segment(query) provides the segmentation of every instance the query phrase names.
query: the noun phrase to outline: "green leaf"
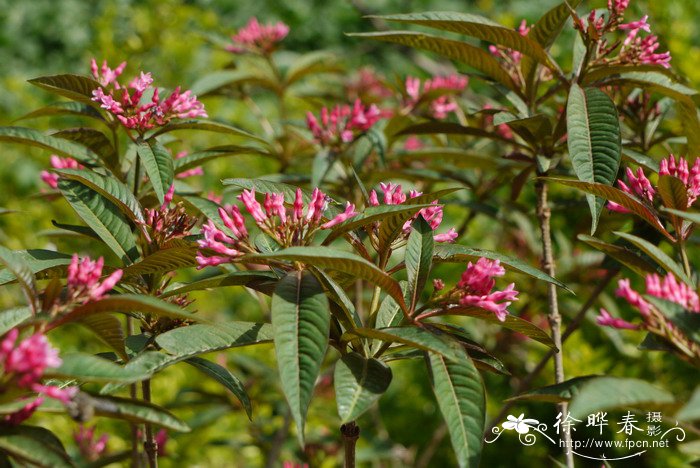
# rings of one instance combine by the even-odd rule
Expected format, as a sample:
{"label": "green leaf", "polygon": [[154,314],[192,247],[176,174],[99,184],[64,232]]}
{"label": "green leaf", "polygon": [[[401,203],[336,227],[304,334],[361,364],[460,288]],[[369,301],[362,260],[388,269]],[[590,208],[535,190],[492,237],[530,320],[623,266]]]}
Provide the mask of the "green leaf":
{"label": "green leaf", "polygon": [[33,311],[37,311],[36,302],[38,296],[35,277],[28,263],[19,255],[15,252],[0,245],[0,262],[4,263],[8,271],[12,273],[21,287],[27,302]]}
{"label": "green leaf", "polygon": [[689,221],[693,223],[700,223],[700,213],[694,212],[688,212],[667,208],[662,207],[661,210],[662,212],[669,213],[673,215]]}
{"label": "green leaf", "polygon": [[20,325],[27,320],[32,317],[32,310],[28,307],[15,307],[17,308],[8,309],[0,312],[0,337],[12,329]]}
{"label": "green leaf", "polygon": [[616,77],[606,80],[605,85],[609,84],[614,85],[619,84],[628,85],[633,84],[657,92],[675,99],[680,100],[696,95],[697,91],[684,85],[679,83],[664,73],[659,71],[640,71],[636,72],[631,72],[619,73]]}
{"label": "green leaf", "polygon": [[20,117],[16,121],[24,120],[48,116],[69,115],[92,118],[100,121],[104,121],[102,115],[91,105],[83,104],[79,102],[57,102],[45,107],[44,107]]}
{"label": "green leaf", "polygon": [[657,190],[666,208],[685,211],[688,206],[688,199],[686,185],[679,178],[669,175],[660,175],[657,184]]}
{"label": "green leaf", "polygon": [[434,248],[433,231],[431,227],[421,215],[413,222],[411,234],[410,233],[405,250],[405,261],[408,280],[408,290],[410,294],[410,310],[414,311],[431,270],[433,253]]}
{"label": "green leaf", "polygon": [[340,285],[327,274],[321,270],[314,268],[310,271],[312,271],[324,288],[329,299],[333,301],[341,310],[342,314],[334,314],[336,317],[345,328],[347,330],[362,326],[362,321],[356,310],[354,305]]}
{"label": "green leaf", "polygon": [[407,31],[385,31],[381,32],[357,33],[348,35],[355,37],[365,38],[407,46],[432,52],[442,56],[465,64],[481,72],[502,84],[509,89],[519,93],[519,89],[510,76],[490,53],[483,49],[469,44],[465,42],[448,39],[422,33]]}
{"label": "green leaf", "polygon": [[695,102],[692,99],[686,98],[684,99],[678,99],[676,107],[678,116],[682,126],[683,132],[687,138],[688,154],[696,154],[700,153],[700,120]]}
{"label": "green leaf", "polygon": [[480,458],[485,421],[485,393],[481,376],[464,350],[462,348],[460,358],[455,361],[449,361],[439,354],[429,353],[426,359],[429,364],[429,370],[434,393],[444,419],[447,425],[454,452],[460,467],[478,467]]}
{"label": "green leaf", "polygon": [[665,390],[660,389],[643,380],[628,378],[606,377],[597,377],[591,379],[580,387],[577,394],[571,401],[569,408],[571,416],[577,419],[583,419],[588,415],[600,411],[623,407],[631,407],[645,409],[673,404],[675,399],[672,394]]}
{"label": "green leaf", "polygon": [[344,355],[336,364],[334,374],[334,382],[338,412],[343,423],[354,420],[363,414],[388,388],[392,379],[391,369],[385,363],[373,358],[366,358],[355,352]]}
{"label": "green leaf", "polygon": [[402,327],[391,327],[378,329],[360,328],[347,332],[347,334],[352,335],[380,340],[389,343],[399,343],[423,350],[441,354],[445,356],[449,359],[455,360],[459,359],[461,347],[455,340],[450,338],[447,334],[438,334],[416,326],[406,326]]}
{"label": "green leaf", "polygon": [[178,174],[187,170],[206,163],[210,161],[224,157],[243,155],[270,156],[269,153],[258,148],[246,146],[227,145],[227,146],[214,147],[209,149],[189,154],[183,158],[175,159],[174,163],[175,173]]}
{"label": "green leaf", "polygon": [[115,177],[106,177],[89,170],[60,169],[55,171],[64,178],[76,181],[90,188],[104,197],[115,205],[133,221],[144,222],[143,210],[139,202],[128,187]]}
{"label": "green leaf", "polygon": [[330,326],[330,314],[328,301],[321,286],[311,272],[295,271],[290,273],[278,283],[272,298],[271,307],[271,315],[274,334],[275,351],[282,389],[289,404],[292,415],[297,425],[299,441],[303,447],[305,420],[315,383],[328,346]]}
{"label": "green leaf", "polygon": [[72,74],[55,75],[40,77],[28,80],[28,82],[43,89],[68,98],[74,101],[90,104],[95,104],[92,100],[93,96],[93,91],[101,87],[99,83],[93,79],[85,76]]}
{"label": "green leaf", "polygon": [[495,132],[491,132],[475,127],[464,126],[453,122],[429,121],[408,126],[404,128],[399,132],[398,136],[409,135],[421,135],[448,134],[472,136],[487,138],[498,141],[506,142],[514,145],[523,147],[523,145],[505,137]]}
{"label": "green leaf", "polygon": [[122,294],[116,295],[108,296],[97,301],[89,302],[75,308],[69,313],[60,317],[51,324],[51,328],[55,328],[61,324],[81,320],[88,315],[117,312],[129,314],[133,313],[150,314],[155,316],[192,321],[205,321],[203,318],[185,311],[178,306],[167,302],[153,296],[134,294]]}
{"label": "green leaf", "polygon": [[659,169],[659,163],[654,159],[646,155],[633,150],[629,148],[623,147],[622,151],[622,155],[623,159],[630,161],[637,165],[642,166],[654,172],[658,173]]}
{"label": "green leaf", "polygon": [[[589,88],[583,89],[576,84],[572,84],[570,91],[567,106],[567,117],[568,147],[574,171],[581,182],[611,185],[615,182],[621,158],[621,139],[618,114],[614,102],[602,91],[596,88]],[[587,195],[592,217],[591,235],[595,232],[600,214],[602,210],[603,200],[597,200],[593,195]]]}
{"label": "green leaf", "polygon": [[62,156],[74,158],[81,161],[99,160],[99,156],[89,149],[81,145],[59,138],[46,135],[36,130],[22,127],[0,127],[0,141],[23,144],[37,147],[48,150]]}
{"label": "green leaf", "polygon": [[85,316],[78,322],[96,335],[106,344],[116,351],[119,356],[124,359],[127,357],[124,342],[125,339],[124,328],[121,321],[113,315],[109,314],[97,314]]}
{"label": "green leaf", "polygon": [[289,86],[309,75],[314,75],[324,73],[340,72],[342,70],[338,63],[335,55],[325,51],[315,51],[302,55],[294,60],[285,73],[285,84]]}
{"label": "green leaf", "polygon": [[176,271],[183,268],[191,267],[196,265],[197,245],[193,244],[191,245],[179,245],[169,248],[165,248],[156,251],[152,254],[143,258],[142,260],[129,266],[123,270],[124,277],[157,273]]}
{"label": "green leaf", "polygon": [[191,356],[226,349],[233,347],[253,345],[262,343],[271,342],[273,338],[272,327],[268,324],[249,322],[226,322],[215,325],[199,324],[178,328],[156,336],[156,343],[167,352],[180,356]]}
{"label": "green leaf", "polygon": [[538,388],[515,396],[505,401],[509,402],[516,401],[535,401],[556,403],[569,401],[578,394],[581,386],[592,379],[598,378],[600,376],[590,375],[573,378],[563,382]]}
{"label": "green leaf", "polygon": [[570,15],[570,11],[578,6],[581,0],[568,0],[552,8],[535,22],[530,31],[527,37],[535,41],[547,50],[554,42],[559,35]]}
{"label": "green leaf", "polygon": [[102,396],[91,396],[81,393],[81,395],[87,405],[91,406],[94,410],[94,415],[126,420],[135,423],[149,423],[179,432],[191,432],[189,426],[184,422],[165,409],[154,404],[125,398]]}
{"label": "green leaf", "polygon": [[242,382],[227,369],[217,364],[202,358],[192,357],[184,361],[196,368],[206,375],[212,378],[221,384],[235,396],[241,403],[249,419],[252,420],[252,406],[248,395]]}
{"label": "green leaf", "polygon": [[326,247],[291,247],[267,254],[247,255],[241,258],[241,262],[251,262],[277,260],[284,260],[302,262],[306,263],[314,267],[340,271],[353,277],[363,279],[382,288],[394,298],[405,312],[407,308],[399,284],[392,278],[373,264],[354,254]]}
{"label": "green leaf", "polygon": [[97,192],[79,182],[67,179],[59,179],[58,187],[63,195],[76,212],[83,220],[126,265],[139,257],[138,251],[128,222],[120,212],[117,206]]}
{"label": "green leaf", "polygon": [[694,288],[694,283],[685,273],[682,267],[664,252],[656,246],[646,240],[630,234],[617,231],[613,233],[622,238],[627,240],[643,251],[668,272],[672,273],[678,278],[690,286]]}
{"label": "green leaf", "polygon": [[530,38],[522,35],[514,29],[508,28],[481,16],[471,14],[452,12],[426,12],[422,13],[401,14],[377,16],[368,16],[372,18],[379,18],[386,21],[414,24],[466,35],[519,51],[525,55],[530,56],[542,63],[549,64],[550,60],[543,48],[536,42]]}
{"label": "green leaf", "polygon": [[646,294],[644,299],[651,303],[682,332],[690,339],[696,343],[700,344],[700,314],[694,312],[690,312],[677,303]]}
{"label": "green leaf", "polygon": [[657,273],[655,266],[650,263],[644,258],[634,251],[624,246],[607,243],[597,238],[581,234],[579,234],[578,239],[605,253],[609,256],[632,270],[641,276],[645,276],[652,273]]}
{"label": "green leaf", "polygon": [[675,417],[678,419],[686,421],[695,421],[700,420],[700,387],[697,387],[693,393],[689,400],[678,412]]}
{"label": "green leaf", "polygon": [[105,134],[100,131],[86,127],[82,127],[63,130],[53,133],[52,136],[81,144],[91,150],[96,154],[106,163],[107,167],[112,169],[117,167],[119,157],[111,141],[107,138]]}
{"label": "green leaf", "polygon": [[204,131],[227,134],[237,136],[243,137],[266,143],[265,140],[241,129],[227,124],[209,120],[189,120],[170,123],[158,129],[152,136],[153,137],[172,131],[183,130],[193,130]]}
{"label": "green leaf", "polygon": [[640,217],[670,240],[674,241],[674,238],[666,231],[657,214],[653,208],[643,203],[636,198],[614,187],[604,184],[583,182],[572,179],[556,178],[549,177],[545,180],[573,187],[583,191],[606,199],[621,205]]}
{"label": "green leaf", "polygon": [[[56,277],[60,277],[64,274],[65,266],[69,264],[71,260],[71,256],[63,253],[48,250],[38,249],[30,249],[25,251],[15,251],[15,254],[22,258],[24,262],[28,265],[33,274],[39,279],[44,279]],[[0,271],[0,285],[6,284],[15,280],[15,275],[8,269]]]}
{"label": "green leaf", "polygon": [[434,261],[439,262],[464,263],[471,261],[476,261],[481,257],[493,260],[499,260],[505,268],[514,270],[525,274],[534,278],[554,284],[568,291],[572,291],[565,284],[552,277],[519,259],[496,252],[468,247],[454,244],[439,244],[435,246],[435,256]]}
{"label": "green leaf", "polygon": [[554,342],[546,332],[532,323],[511,314],[507,315],[505,321],[501,322],[493,312],[483,309],[475,307],[463,306],[459,306],[447,309],[440,315],[460,315],[472,317],[492,323],[517,332],[529,337],[553,349],[556,349]]}
{"label": "green leaf", "polygon": [[255,80],[256,76],[249,71],[245,70],[221,70],[204,75],[193,84],[190,89],[193,94],[203,96],[214,93],[224,87],[243,83],[248,81]]}
{"label": "green leaf", "polygon": [[145,170],[151,182],[158,199],[161,204],[164,202],[164,196],[168,191],[173,183],[174,177],[174,166],[173,159],[169,151],[153,138],[147,141],[141,140],[137,142],[137,153]]}
{"label": "green leaf", "polygon": [[22,425],[17,427],[4,429],[0,437],[0,451],[19,461],[21,466],[29,465],[47,468],[54,468],[73,467],[73,464],[60,443],[53,434],[43,428]]}
{"label": "green leaf", "polygon": [[258,290],[264,285],[268,285],[274,282],[278,279],[274,273],[267,271],[238,271],[229,274],[217,276],[193,282],[164,292],[160,297],[164,298],[187,293],[193,291],[231,286],[243,286]]}
{"label": "green leaf", "polygon": [[130,383],[140,381],[149,378],[150,374],[127,368],[118,365],[108,360],[90,354],[80,353],[70,353],[61,355],[62,363],[60,367],[53,369],[48,369],[45,374],[48,377],[67,379],[75,379],[81,382],[113,382]]}

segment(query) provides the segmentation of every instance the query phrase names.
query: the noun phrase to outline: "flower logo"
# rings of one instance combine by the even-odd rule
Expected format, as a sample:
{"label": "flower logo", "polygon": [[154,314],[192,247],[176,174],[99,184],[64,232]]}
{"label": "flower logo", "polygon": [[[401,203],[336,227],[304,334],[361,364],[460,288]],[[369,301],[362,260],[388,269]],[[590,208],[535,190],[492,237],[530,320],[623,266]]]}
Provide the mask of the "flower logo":
{"label": "flower logo", "polygon": [[534,419],[524,419],[524,414],[520,414],[517,418],[512,415],[507,415],[507,421],[502,424],[502,427],[506,430],[516,430],[520,434],[527,434],[531,426],[539,424],[539,421]]}

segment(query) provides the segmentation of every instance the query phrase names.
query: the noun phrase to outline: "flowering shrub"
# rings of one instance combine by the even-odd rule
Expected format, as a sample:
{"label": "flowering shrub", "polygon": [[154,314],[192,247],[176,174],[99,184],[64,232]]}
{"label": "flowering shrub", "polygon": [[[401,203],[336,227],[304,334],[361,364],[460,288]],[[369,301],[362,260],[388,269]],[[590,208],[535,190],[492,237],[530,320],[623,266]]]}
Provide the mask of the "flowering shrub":
{"label": "flowering shrub", "polygon": [[[490,425],[498,424],[515,400],[555,402],[560,415],[576,410],[577,401],[595,401],[595,410],[645,403],[660,391],[641,380],[632,381],[640,393],[629,401],[595,393],[595,377],[565,379],[564,342],[582,323],[615,276],[626,268],[616,293],[640,315],[628,322],[609,299],[595,321],[603,331],[648,332],[643,348],[667,351],[696,367],[700,364],[697,317],[700,307],[689,248],[698,215],[691,210],[700,193],[699,122],[692,91],[668,71],[672,59],[650,32],[649,17],[625,23],[629,1],[610,0],[606,10],[579,17],[572,1],[555,6],[538,21],[511,29],[475,15],[441,12],[389,15],[382,19],[468,35],[483,44],[419,32],[390,30],[352,35],[421,49],[470,66],[478,74],[437,73],[429,77],[399,76],[395,84],[369,68],[347,76],[327,52],[298,55],[283,49],[290,30],[284,23],[262,24],[254,17],[222,47],[235,67],[201,77],[186,91],[156,88],[150,73],[141,71],[130,82],[119,82],[128,65],[91,64],[91,76],[64,74],[33,79],[31,83],[71,100],[36,114],[79,117],[84,125],[47,134],[25,127],[0,127],[0,140],[48,149],[50,169],[41,172],[41,200],[69,206],[82,224],[53,223],[61,232],[90,240],[78,246],[59,238],[51,249],[0,250],[2,282],[23,292],[24,304],[0,313],[3,414],[0,453],[16,462],[44,466],[71,465],[70,451],[38,443],[54,435],[30,423],[35,412],[64,412],[76,421],[73,453],[78,463],[127,462],[134,466],[157,466],[159,456],[177,459],[178,433],[204,428],[208,416],[173,414],[151,384],[167,367],[188,365],[219,385],[223,410],[253,419],[283,415],[284,427],[269,435],[267,421],[250,432],[251,444],[270,454],[267,465],[311,466],[344,452],[346,466],[354,466],[355,442],[382,445],[383,440],[359,436],[370,417],[380,420],[378,402],[394,380],[415,379],[408,366],[425,366],[458,466],[478,466],[482,451],[490,377],[526,372],[520,356],[541,345],[550,350],[505,404]],[[268,379],[238,377],[246,373],[225,360],[241,346],[274,347],[275,381],[288,405],[270,416],[256,406],[269,397],[258,389]],[[189,295],[220,295],[225,287],[245,288],[257,301],[254,322],[236,310],[224,321]],[[222,187],[210,187],[210,162],[244,155],[266,160],[278,173],[252,178],[243,165],[229,164]],[[258,126],[208,119],[208,99],[234,100]],[[79,324],[95,339],[75,353],[50,347],[45,334],[57,337]],[[339,434],[317,429],[312,413],[330,399],[336,398]],[[550,55],[550,48],[564,27],[577,38],[573,61]],[[565,223],[600,253],[577,256],[558,226]],[[554,361],[554,385],[525,392],[550,359]],[[591,234],[583,235],[580,216],[561,210],[564,202],[591,210]],[[93,418],[112,418],[129,432],[97,435]],[[280,453],[289,433],[299,440],[298,463]],[[672,99],[683,122],[684,139],[667,122]],[[196,382],[181,391],[211,402],[214,390],[197,390]],[[654,159],[676,145],[689,156]],[[631,273],[646,279],[646,294],[637,293]],[[473,220],[488,216],[496,227],[486,232]],[[573,467],[573,452],[552,453]],[[585,200],[566,191],[569,186],[585,193]],[[20,443],[43,447],[29,454]],[[173,137],[184,129],[195,138]],[[311,97],[308,87],[324,88]],[[561,433],[569,447],[572,434]]]}

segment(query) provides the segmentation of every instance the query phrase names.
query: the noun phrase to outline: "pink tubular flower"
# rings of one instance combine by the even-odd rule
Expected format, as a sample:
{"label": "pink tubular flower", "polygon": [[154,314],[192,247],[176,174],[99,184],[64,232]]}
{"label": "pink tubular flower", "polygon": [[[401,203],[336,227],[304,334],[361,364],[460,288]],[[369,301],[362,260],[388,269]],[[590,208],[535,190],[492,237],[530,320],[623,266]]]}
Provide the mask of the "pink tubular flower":
{"label": "pink tubular flower", "polygon": [[355,205],[347,201],[346,207],[344,212],[337,215],[332,219],[326,223],[320,226],[323,229],[328,229],[349,219],[359,214],[355,210]]}
{"label": "pink tubular flower", "polygon": [[[55,169],[83,169],[84,167],[74,159],[69,157],[65,158],[58,157],[57,155],[50,155],[50,164]],[[42,171],[40,174],[42,181],[49,185],[52,189],[56,189],[58,186],[59,175],[46,171]]]}
{"label": "pink tubular flower", "polygon": [[[636,196],[644,201],[653,202],[656,191],[649,180],[646,176],[641,168],[638,168],[636,175],[630,168],[626,168],[626,173],[629,184],[628,186],[623,180],[618,180],[618,185],[621,190],[631,195]],[[623,206],[614,202],[608,202],[608,208],[613,211],[621,213],[627,213],[630,211]]]}
{"label": "pink tubular flower", "polygon": [[382,118],[382,112],[373,104],[366,107],[358,98],[351,107],[347,105],[334,107],[330,111],[325,107],[321,109],[320,122],[312,112],[307,113],[307,125],[317,143],[323,146],[338,147],[345,143],[350,143],[359,135],[367,131],[378,121]]}
{"label": "pink tubular flower", "polygon": [[246,52],[267,54],[273,51],[276,47],[289,33],[289,27],[281,21],[274,24],[261,25],[255,17],[249,20],[246,26],[240,29],[236,34],[231,37],[233,44],[226,47],[227,51],[237,54],[247,53]]}
{"label": "pink tubular flower", "polygon": [[[112,71],[105,63],[99,71],[94,58],[91,67],[93,75],[102,86],[93,91],[93,100],[110,113],[126,128],[136,130],[141,134],[157,125],[162,127],[174,119],[182,119],[200,117],[208,117],[203,105],[190,91],[181,92],[178,86],[166,99],[161,99],[158,88],[152,86],[153,80],[150,73],[142,72],[125,87],[116,80],[123,70],[125,62]],[[150,100],[142,99],[152,93]]]}
{"label": "pink tubular flower", "polygon": [[96,441],[95,436],[95,426],[89,427],[82,425],[73,434],[73,438],[77,445],[81,454],[84,459],[93,462],[95,461],[107,452],[107,443],[109,438],[109,434],[102,434]]}
{"label": "pink tubular flower", "polygon": [[493,291],[495,284],[495,278],[505,275],[505,270],[500,264],[500,260],[491,260],[481,257],[475,264],[469,263],[457,286],[461,296],[459,300],[462,305],[482,308],[493,312],[500,321],[505,321],[507,314],[507,308],[513,301],[517,300],[518,291],[514,290],[514,283],[509,284],[503,291]]}
{"label": "pink tubular flower", "polygon": [[[179,179],[183,179],[195,176],[204,175],[203,167],[199,166],[184,171],[179,173],[176,177]],[[182,151],[176,154],[176,159],[180,159],[184,158],[188,156],[188,151]]]}
{"label": "pink tubular flower", "polygon": [[414,136],[410,136],[405,140],[404,145],[404,150],[409,151],[416,151],[421,149],[425,146],[424,145],[418,137]]}
{"label": "pink tubular flower", "polygon": [[608,10],[617,15],[622,16],[629,5],[629,0],[608,0]]}
{"label": "pink tubular flower", "polygon": [[[670,301],[678,304],[690,312],[700,313],[700,300],[697,293],[690,287],[684,283],[677,280],[673,274],[669,273],[662,280],[657,274],[651,274],[646,276],[646,294]],[[619,281],[616,295],[623,298],[632,306],[638,310],[643,317],[649,317],[651,310],[651,305],[637,292],[631,288],[629,279],[623,279]]]}
{"label": "pink tubular flower", "polygon": [[[405,222],[402,229],[405,238],[410,234],[412,223],[419,215],[423,217],[434,231],[441,225],[443,217],[443,207],[438,204],[438,200],[433,200],[432,206],[422,209],[414,216]],[[415,198],[423,194],[413,190],[409,192],[408,196],[403,192],[400,184],[386,183],[380,183],[380,188],[383,193],[383,202],[387,205],[392,205],[403,204],[409,198]],[[454,229],[450,229],[447,233],[438,234],[433,237],[436,242],[452,242],[457,238],[458,234]],[[369,196],[369,206],[377,206],[380,204],[376,190],[371,190]]]}
{"label": "pink tubular flower", "polygon": [[118,282],[121,279],[123,271],[119,269],[115,271],[102,281],[100,281],[105,260],[101,257],[95,261],[86,256],[81,262],[78,255],[74,254],[68,269],[67,285],[68,297],[77,302],[84,302],[97,301],[104,297]]}
{"label": "pink tubular flower", "polygon": [[348,81],[345,87],[348,97],[352,100],[359,99],[363,101],[376,102],[381,101],[392,96],[392,91],[384,84],[383,79],[371,68],[365,67],[360,69],[354,77]]}
{"label": "pink tubular flower", "polygon": [[168,455],[166,448],[166,445],[168,441],[168,435],[166,429],[162,428],[155,434],[154,440],[157,446],[157,453],[159,457],[167,457]]}
{"label": "pink tubular flower", "polygon": [[659,175],[670,175],[678,178],[685,184],[688,198],[688,207],[694,204],[700,194],[700,158],[696,159],[690,169],[687,160],[680,156],[677,163],[673,154],[671,154],[665,159],[660,162],[660,166]]}
{"label": "pink tubular flower", "polygon": [[622,319],[613,317],[606,309],[600,308],[600,315],[596,317],[596,321],[599,325],[604,326],[608,326],[613,328],[635,330],[639,329],[639,326],[626,321]]}
{"label": "pink tubular flower", "polygon": [[406,104],[412,111],[423,103],[428,103],[432,116],[437,119],[446,119],[450,112],[454,112],[459,108],[452,95],[463,91],[467,87],[468,81],[468,77],[456,75],[438,76],[426,80],[421,91],[421,83],[420,79],[413,77],[406,77],[405,88],[407,97]]}

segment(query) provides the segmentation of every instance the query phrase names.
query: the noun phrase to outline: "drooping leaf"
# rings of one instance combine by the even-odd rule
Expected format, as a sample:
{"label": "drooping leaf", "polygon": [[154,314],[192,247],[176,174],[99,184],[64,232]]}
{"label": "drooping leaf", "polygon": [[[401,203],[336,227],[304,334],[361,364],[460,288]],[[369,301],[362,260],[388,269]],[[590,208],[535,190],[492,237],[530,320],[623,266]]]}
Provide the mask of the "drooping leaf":
{"label": "drooping leaf", "polygon": [[167,352],[179,356],[189,356],[236,347],[271,342],[273,337],[272,328],[269,324],[249,322],[226,322],[215,325],[201,324],[192,325],[175,329],[156,336],[156,343]]}
{"label": "drooping leaf", "polygon": [[15,307],[17,308],[8,309],[0,312],[0,336],[3,335],[32,317],[32,310],[28,307]]}
{"label": "drooping leaf", "polygon": [[326,247],[292,247],[265,254],[248,255],[242,258],[242,261],[258,261],[283,260],[303,262],[315,267],[336,270],[357,278],[361,278],[383,288],[388,293],[397,301],[403,310],[407,309],[399,284],[392,278],[373,264],[354,254]]}
{"label": "drooping leaf", "polygon": [[135,423],[148,423],[179,432],[188,432],[191,430],[187,424],[162,407],[142,401],[125,398],[106,396],[83,396],[87,394],[80,393],[85,404],[91,406],[94,410],[94,415],[126,420]]}
{"label": "drooping leaf", "polygon": [[686,210],[688,206],[688,198],[686,186],[681,180],[676,177],[668,175],[660,175],[657,184],[658,192],[665,206],[665,207],[677,210]]}
{"label": "drooping leaf", "polygon": [[126,359],[126,352],[124,344],[125,337],[124,328],[121,321],[113,315],[109,314],[94,314],[85,316],[78,322],[99,337],[105,343],[114,349],[121,358]]}
{"label": "drooping leaf", "polygon": [[163,298],[169,297],[194,291],[231,286],[244,286],[259,290],[265,285],[269,286],[278,279],[274,273],[267,271],[256,271],[239,271],[192,282],[164,292],[161,296]]}
{"label": "drooping leaf", "polygon": [[68,379],[75,379],[81,382],[113,382],[130,383],[140,381],[149,378],[150,374],[120,366],[106,359],[86,353],[70,353],[61,355],[62,363],[60,367],[53,369],[48,369],[45,374],[48,377]]}
{"label": "drooping leaf", "polygon": [[601,251],[634,271],[641,276],[645,276],[651,273],[657,273],[656,267],[637,253],[624,246],[607,243],[597,238],[581,234],[579,234],[578,239]]}
{"label": "drooping leaf", "polygon": [[628,85],[633,84],[657,92],[675,99],[683,100],[685,98],[697,95],[697,91],[678,82],[667,75],[662,71],[633,71],[621,73],[604,81],[606,84],[617,85],[621,84]]}
{"label": "drooping leaf", "polygon": [[28,263],[19,255],[15,252],[0,245],[0,262],[4,264],[7,269],[17,280],[22,289],[26,300],[32,310],[36,312],[37,289],[35,277]]}
{"label": "drooping leaf", "polygon": [[661,212],[669,213],[680,218],[687,220],[693,223],[700,223],[700,213],[694,212],[689,212],[678,210],[666,208],[661,207]]}
{"label": "drooping leaf", "polygon": [[60,169],[55,171],[62,177],[79,182],[100,194],[114,204],[133,221],[144,221],[143,210],[139,202],[128,187],[123,183],[114,177],[106,177],[89,170]]}
{"label": "drooping leaf", "polygon": [[590,194],[601,197],[621,205],[640,217],[670,240],[674,240],[673,238],[664,227],[654,209],[638,200],[638,199],[614,187],[604,184],[583,182],[572,179],[556,178],[548,177],[547,180],[576,188]]}
{"label": "drooping leaf", "polygon": [[7,428],[0,435],[0,452],[7,454],[18,461],[20,465],[28,465],[46,468],[70,468],[74,466],[60,442],[47,429],[24,425],[11,428]]}
{"label": "drooping leaf", "polygon": [[152,136],[153,137],[177,130],[192,130],[205,131],[233,135],[255,140],[265,143],[265,140],[239,128],[224,123],[208,120],[187,120],[170,123],[158,129]]}
{"label": "drooping leaf", "polygon": [[680,265],[659,248],[646,240],[631,234],[616,231],[613,233],[622,238],[627,240],[650,256],[655,261],[668,272],[675,274],[677,278],[694,288],[694,283],[685,273]]}
{"label": "drooping leaf", "polygon": [[189,154],[185,157],[179,158],[174,161],[174,165],[175,173],[177,174],[216,159],[240,155],[246,155],[269,156],[269,153],[259,148],[248,146],[227,145],[213,148]]}
{"label": "drooping leaf", "polygon": [[[602,91],[596,88],[581,88],[575,83],[570,90],[567,106],[567,116],[568,146],[573,168],[579,180],[583,182],[607,185],[612,185],[615,181],[621,158],[621,138],[618,115],[614,102]],[[591,235],[595,232],[600,214],[602,210],[603,201],[597,199],[592,195],[587,195],[592,217]]]}
{"label": "drooping leaf", "polygon": [[439,354],[427,353],[426,359],[429,364],[429,370],[435,396],[448,429],[453,449],[460,467],[468,467],[475,468],[479,466],[485,422],[485,394],[482,380],[472,361],[462,348],[458,360],[452,362]]}
{"label": "drooping leaf", "polygon": [[431,270],[434,246],[433,231],[431,227],[421,215],[413,223],[411,233],[407,242],[405,253],[405,261],[408,280],[408,290],[410,294],[410,309],[414,311]]}
{"label": "drooping leaf", "polygon": [[695,102],[691,99],[678,99],[676,105],[678,116],[687,139],[688,153],[691,154],[696,154],[700,153],[700,118],[698,115],[698,110]]}
{"label": "drooping leaf", "polygon": [[459,358],[460,345],[446,334],[440,335],[419,327],[413,326],[403,326],[401,327],[391,327],[378,329],[360,328],[350,331],[347,334],[380,340],[387,343],[400,343],[411,347],[444,355],[449,359],[455,360]]}
{"label": "drooping leaf", "polygon": [[[39,279],[43,279],[61,276],[65,266],[69,264],[71,260],[71,256],[58,252],[40,249],[30,249],[25,251],[15,251],[15,254],[21,258],[27,264],[34,275]],[[5,269],[0,271],[0,285],[6,284],[16,279],[15,275],[9,270]]]}
{"label": "drooping leaf", "polygon": [[695,421],[700,420],[700,387],[697,387],[688,401],[678,412],[675,417],[678,419],[686,421]]}
{"label": "drooping leaf", "polygon": [[315,383],[328,346],[330,326],[330,315],[328,301],[321,286],[311,272],[295,271],[290,273],[278,283],[272,298],[271,313],[277,363],[282,388],[291,410],[292,415],[297,425],[299,441],[303,447],[305,420]]}
{"label": "drooping leaf", "polygon": [[343,423],[354,420],[364,413],[388,388],[392,379],[391,369],[385,363],[373,358],[366,358],[355,352],[344,355],[336,364],[334,375],[334,383],[338,413]]}
{"label": "drooping leaf", "polygon": [[71,157],[81,161],[99,160],[99,156],[89,149],[81,145],[59,138],[46,135],[36,130],[22,127],[0,127],[0,141],[23,144],[42,148],[66,157]]}
{"label": "drooping leaf", "polygon": [[220,70],[205,75],[192,84],[190,89],[193,94],[203,96],[214,93],[224,87],[240,84],[250,81],[254,81],[256,76],[248,70]]}
{"label": "drooping leaf", "polygon": [[465,42],[447,39],[432,35],[409,31],[384,31],[378,32],[349,34],[351,36],[393,43],[429,51],[450,59],[463,63],[481,72],[513,91],[520,92],[513,80],[500,64],[489,52]]}
{"label": "drooping leaf", "polygon": [[435,262],[465,263],[469,261],[476,261],[482,257],[493,260],[499,260],[506,269],[511,269],[525,274],[534,278],[554,284],[569,291],[571,291],[565,284],[548,275],[542,271],[526,263],[519,259],[496,252],[481,249],[477,249],[455,244],[439,244],[435,246]]}
{"label": "drooping leaf", "polygon": [[168,191],[173,183],[174,177],[174,165],[172,156],[168,150],[154,138],[147,141],[141,140],[137,142],[137,154],[151,182],[157,197],[161,205],[164,201],[164,196]]}
{"label": "drooping leaf", "polygon": [[498,141],[504,142],[518,146],[524,146],[519,143],[507,138],[496,132],[490,132],[477,127],[471,127],[452,122],[431,121],[429,122],[424,122],[411,125],[404,128],[399,132],[398,136],[409,135],[452,134],[457,135],[473,136],[483,138],[487,138]]}
{"label": "drooping leaf", "polygon": [[641,379],[610,377],[595,377],[579,387],[578,393],[571,401],[569,408],[572,418],[583,419],[589,414],[604,410],[625,407],[637,407],[645,409],[651,406],[658,408],[663,405],[673,404],[675,399],[672,394]]}
{"label": "drooping leaf", "polygon": [[98,130],[87,127],[78,127],[59,131],[52,134],[53,137],[60,138],[78,143],[88,148],[98,155],[106,164],[108,168],[115,168],[118,163],[118,155],[112,143],[105,134]]}
{"label": "drooping leaf", "polygon": [[129,266],[123,270],[124,277],[174,271],[184,268],[196,266],[197,244],[190,245],[180,245],[169,248],[165,248],[158,250],[139,261]]}
{"label": "drooping leaf", "polygon": [[91,118],[100,121],[105,121],[101,115],[93,106],[77,102],[57,102],[29,113],[15,120],[17,121],[49,116],[68,115],[72,115]]}
{"label": "drooping leaf", "polygon": [[93,91],[99,88],[100,84],[93,79],[85,76],[72,74],[62,74],[56,75],[40,77],[28,80],[28,82],[43,89],[82,103],[93,104],[92,97]]}
{"label": "drooping leaf", "polygon": [[252,420],[252,406],[248,395],[242,382],[227,369],[215,363],[208,360],[196,357],[191,357],[184,361],[196,368],[206,375],[212,378],[221,384],[235,396],[241,403],[245,411],[248,418]]}
{"label": "drooping leaf", "polygon": [[362,326],[362,321],[353,303],[339,284],[327,274],[321,270],[314,268],[310,271],[312,271],[326,291],[328,298],[336,304],[342,310],[343,314],[336,314],[336,317],[345,328],[347,330]]}
{"label": "drooping leaf", "polygon": [[591,375],[573,378],[563,382],[538,388],[515,396],[506,401],[536,401],[556,403],[569,401],[578,394],[581,386],[592,379],[598,378],[600,376]]}
{"label": "drooping leaf", "polygon": [[295,59],[293,63],[290,65],[285,74],[285,81],[287,86],[294,84],[303,78],[310,75],[315,75],[321,73],[329,73],[342,71],[335,56],[326,51],[313,51]]}

